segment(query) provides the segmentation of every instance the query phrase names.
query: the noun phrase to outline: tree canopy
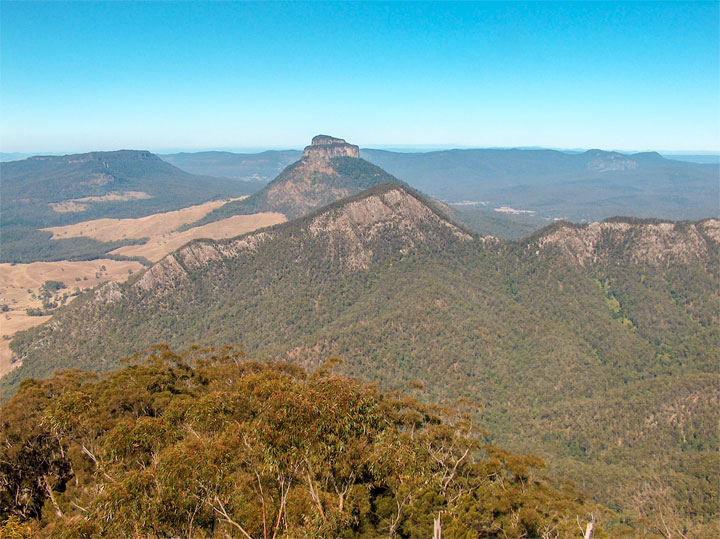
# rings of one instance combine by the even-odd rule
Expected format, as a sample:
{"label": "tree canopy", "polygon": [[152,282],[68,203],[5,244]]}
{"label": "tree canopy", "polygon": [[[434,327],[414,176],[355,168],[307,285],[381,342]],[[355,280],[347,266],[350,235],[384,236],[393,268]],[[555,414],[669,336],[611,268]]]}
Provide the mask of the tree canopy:
{"label": "tree canopy", "polygon": [[[62,372],[47,380],[24,380],[18,393],[2,408],[0,437],[0,532],[10,536],[241,537],[431,537],[438,527],[446,537],[563,537],[579,535],[588,522],[595,522],[595,537],[607,536],[599,521],[613,516],[569,486],[557,484],[543,474],[544,463],[537,457],[516,455],[488,444],[461,403],[457,408],[423,404],[402,393],[382,394],[374,387],[333,374],[333,360],[311,374],[291,364],[247,362],[238,348],[202,349],[195,347],[180,355],[163,345],[144,352],[127,366],[102,377],[76,370]],[[632,534],[630,528],[614,526],[614,535]]]}

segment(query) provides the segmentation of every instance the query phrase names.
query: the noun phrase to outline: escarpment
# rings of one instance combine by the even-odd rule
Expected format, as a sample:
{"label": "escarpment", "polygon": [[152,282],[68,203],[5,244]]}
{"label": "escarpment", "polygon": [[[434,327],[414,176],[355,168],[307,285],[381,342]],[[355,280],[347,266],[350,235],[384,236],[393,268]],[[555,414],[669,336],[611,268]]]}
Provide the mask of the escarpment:
{"label": "escarpment", "polygon": [[625,263],[661,266],[675,263],[686,264],[710,260],[712,253],[717,253],[720,237],[720,222],[716,219],[709,219],[695,223],[683,222],[660,222],[653,220],[648,221],[618,218],[584,225],[562,223],[549,230],[537,239],[536,245],[542,249],[557,247],[569,262],[582,266],[599,263],[604,264],[620,264]]}
{"label": "escarpment", "polygon": [[327,160],[337,157],[344,157],[359,158],[359,147],[355,145],[349,144],[343,139],[333,137],[324,135],[318,135],[313,137],[311,145],[307,146],[303,151],[302,160],[311,161]]}

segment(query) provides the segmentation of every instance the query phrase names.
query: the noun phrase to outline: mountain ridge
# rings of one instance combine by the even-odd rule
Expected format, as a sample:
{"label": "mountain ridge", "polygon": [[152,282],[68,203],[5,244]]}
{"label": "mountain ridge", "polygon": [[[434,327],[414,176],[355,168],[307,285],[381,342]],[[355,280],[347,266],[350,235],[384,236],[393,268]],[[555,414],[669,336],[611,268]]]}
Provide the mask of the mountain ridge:
{"label": "mountain ridge", "polygon": [[[600,222],[584,223],[570,223],[562,221],[544,228],[522,241],[540,248],[557,247],[563,252],[569,262],[583,266],[589,263],[608,262],[611,255],[618,264],[621,260],[625,263],[659,265],[676,262],[690,264],[712,259],[717,253],[720,242],[720,220],[713,218],[704,219],[696,222],[686,221],[672,221],[657,219],[639,219],[627,217],[613,217]],[[610,253],[608,243],[612,244]]]}
{"label": "mountain ridge", "polygon": [[[717,341],[718,272],[712,254],[717,241],[696,229],[716,230],[719,223],[607,223],[584,264],[577,263],[575,245],[592,226],[556,223],[538,236],[518,243],[471,236],[403,186],[390,184],[339,201],[295,221],[219,242],[195,240],[126,284],[112,284],[83,295],[41,327],[18,334],[11,347],[24,364],[0,380],[3,395],[8,396],[23,377],[46,375],[59,368],[77,367],[102,372],[150,344],[165,342],[176,349],[242,341],[249,357],[264,360],[288,360],[313,371],[329,357],[343,357],[343,372],[396,390],[419,381],[418,396],[446,403],[460,397],[475,402],[479,424],[509,449],[539,453],[551,462],[551,471],[579,481],[583,489],[620,508],[659,465],[670,471],[663,480],[680,512],[700,521],[717,510],[717,476],[706,472],[717,450],[716,419],[717,366],[713,354]],[[639,239],[661,250],[660,264],[632,258],[632,247]],[[706,243],[689,240],[685,248],[693,256],[676,257],[677,245],[698,236]],[[539,246],[559,231],[569,236]],[[392,204],[399,193],[402,205]]]}
{"label": "mountain ridge", "polygon": [[[272,241],[276,234],[291,229],[317,236],[325,234],[330,242],[341,242],[345,245],[337,251],[349,252],[349,259],[342,263],[347,269],[367,269],[370,257],[362,250],[375,238],[389,232],[390,227],[401,229],[408,244],[402,248],[411,248],[416,241],[431,241],[426,230],[433,227],[446,227],[455,238],[469,242],[474,236],[453,222],[429,201],[411,189],[399,184],[383,184],[349,197],[336,201],[292,222],[283,223],[223,240],[199,239],[193,240],[165,257],[146,271],[134,282],[134,286],[147,291],[164,288],[169,292],[178,280],[186,277],[189,272],[196,271],[209,262],[240,256],[245,250],[256,251],[267,241]],[[116,300],[119,289],[118,283],[106,283],[107,292],[101,294],[105,302],[107,297]],[[368,234],[361,234],[362,229],[368,229]],[[415,231],[414,238],[408,237]]]}

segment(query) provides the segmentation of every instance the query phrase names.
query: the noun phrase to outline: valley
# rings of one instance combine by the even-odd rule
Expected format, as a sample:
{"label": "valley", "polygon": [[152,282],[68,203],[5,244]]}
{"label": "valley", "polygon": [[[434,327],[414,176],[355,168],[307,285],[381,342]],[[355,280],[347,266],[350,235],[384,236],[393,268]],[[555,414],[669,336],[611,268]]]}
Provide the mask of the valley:
{"label": "valley", "polygon": [[110,252],[110,254],[131,257],[140,257],[155,262],[192,240],[205,238],[216,239],[229,238],[262,228],[275,225],[287,221],[283,214],[275,212],[263,212],[247,215],[240,215],[234,216],[179,232],[171,232],[166,234],[151,236],[144,244],[121,247]]}
{"label": "valley", "polygon": [[[138,239],[154,237],[172,232],[181,226],[201,218],[211,211],[225,204],[229,200],[217,200],[173,211],[166,212],[135,218],[115,219],[105,218],[88,221],[83,221],[69,225],[40,229],[52,233],[51,239],[56,240],[73,237],[87,237],[106,242],[115,241],[131,238]],[[237,201],[247,197],[238,197]]]}
{"label": "valley", "polygon": [[268,212],[232,217],[201,226],[197,226],[180,232],[176,229],[202,218],[212,211],[234,200],[242,200],[248,197],[239,197],[231,200],[212,201],[207,203],[178,210],[131,219],[101,219],[80,222],[76,224],[42,229],[52,234],[52,240],[83,237],[105,242],[121,241],[128,239],[143,240],[140,244],[121,247],[108,252],[113,255],[131,258],[140,258],[154,262],[192,240],[200,238],[220,239],[231,237],[286,221],[285,215],[275,212]]}

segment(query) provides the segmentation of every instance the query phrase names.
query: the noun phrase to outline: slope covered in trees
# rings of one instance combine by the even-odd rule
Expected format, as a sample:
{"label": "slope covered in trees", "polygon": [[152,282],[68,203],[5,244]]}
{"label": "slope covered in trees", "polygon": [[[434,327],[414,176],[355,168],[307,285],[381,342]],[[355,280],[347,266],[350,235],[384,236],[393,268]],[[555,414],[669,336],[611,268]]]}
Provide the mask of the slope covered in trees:
{"label": "slope covered in trees", "polygon": [[595,525],[595,537],[606,537],[601,520],[606,520],[616,536],[630,537],[633,530],[568,486],[555,484],[542,474],[543,462],[536,456],[519,456],[489,445],[466,412],[424,404],[404,395],[384,395],[375,388],[333,375],[324,367],[311,375],[291,364],[246,362],[230,346],[220,350],[195,349],[182,356],[160,346],[138,363],[100,378],[74,370],[43,381],[26,380],[17,395],[1,409],[0,435],[0,534],[9,536],[116,537],[430,537],[439,530],[447,537],[566,537],[578,534],[578,526]]}
{"label": "slope covered in trees", "polygon": [[403,186],[381,186],[295,221],[228,241],[191,243],[126,285],[108,285],[80,298],[45,325],[22,334],[11,343],[23,365],[1,380],[6,396],[23,377],[49,376],[55,369],[76,366],[99,372],[117,366],[119,359],[155,342],[167,342],[177,348],[242,341],[253,359],[282,358],[312,368],[329,356],[343,356],[345,373],[380,382],[385,389],[405,389],[410,382],[422,383],[417,396],[437,401],[467,398],[477,405],[476,420],[500,444],[522,452],[536,452],[549,460],[553,472],[572,477],[581,487],[615,508],[651,512],[661,503],[649,495],[638,501],[637,492],[670,492],[665,500],[687,525],[702,524],[717,514],[717,415],[718,270],[716,266],[719,222],[673,223],[624,220],[581,226],[559,224],[519,243],[475,239]]}

